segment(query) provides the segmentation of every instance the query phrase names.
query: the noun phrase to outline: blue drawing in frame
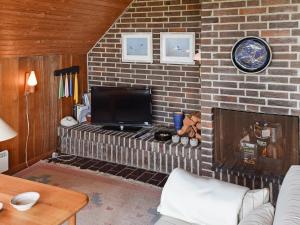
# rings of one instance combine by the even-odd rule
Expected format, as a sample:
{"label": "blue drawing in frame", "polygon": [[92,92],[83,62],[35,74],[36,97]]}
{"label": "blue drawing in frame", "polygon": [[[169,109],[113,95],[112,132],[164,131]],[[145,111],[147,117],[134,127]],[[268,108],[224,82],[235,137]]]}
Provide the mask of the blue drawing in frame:
{"label": "blue drawing in frame", "polygon": [[135,62],[148,63],[152,63],[153,61],[153,53],[152,34],[153,33],[150,32],[146,33],[122,33],[122,62]]}
{"label": "blue drawing in frame", "polygon": [[147,38],[128,38],[127,41],[127,55],[140,56],[147,56],[148,54],[148,42]]}
{"label": "blue drawing in frame", "polygon": [[232,50],[232,54],[231,55],[233,64],[241,71],[247,73],[258,73],[266,69],[269,65],[271,61],[272,57],[272,52],[270,47],[266,41],[260,38],[256,37],[246,37],[236,42]]}
{"label": "blue drawing in frame", "polygon": [[188,38],[180,38],[182,39],[174,38],[168,38],[166,42],[166,56],[169,57],[189,57],[190,55],[190,39]]}

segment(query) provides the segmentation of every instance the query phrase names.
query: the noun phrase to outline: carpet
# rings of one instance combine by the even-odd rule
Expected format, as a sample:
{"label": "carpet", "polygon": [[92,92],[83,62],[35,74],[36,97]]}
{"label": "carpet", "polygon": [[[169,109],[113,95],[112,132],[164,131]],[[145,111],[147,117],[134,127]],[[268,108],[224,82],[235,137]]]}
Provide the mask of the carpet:
{"label": "carpet", "polygon": [[89,197],[89,204],[77,214],[77,225],[153,225],[159,219],[159,215],[156,210],[160,200],[161,189],[151,185],[140,183],[135,181],[127,180],[117,177],[87,170],[82,170],[68,166],[51,164],[44,162],[40,162],[16,174],[15,176],[47,184],[53,185],[86,193]]}

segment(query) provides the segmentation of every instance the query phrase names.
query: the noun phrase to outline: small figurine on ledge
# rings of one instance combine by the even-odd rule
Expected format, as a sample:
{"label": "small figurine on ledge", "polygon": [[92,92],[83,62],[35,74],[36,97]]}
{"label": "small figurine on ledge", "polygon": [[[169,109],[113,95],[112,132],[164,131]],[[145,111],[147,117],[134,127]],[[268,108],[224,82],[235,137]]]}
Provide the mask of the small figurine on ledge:
{"label": "small figurine on ledge", "polygon": [[189,138],[195,138],[201,141],[201,136],[200,132],[201,128],[201,116],[200,112],[194,112],[194,113],[186,115],[183,121],[183,125],[181,129],[177,131],[177,133],[179,136],[188,135]]}

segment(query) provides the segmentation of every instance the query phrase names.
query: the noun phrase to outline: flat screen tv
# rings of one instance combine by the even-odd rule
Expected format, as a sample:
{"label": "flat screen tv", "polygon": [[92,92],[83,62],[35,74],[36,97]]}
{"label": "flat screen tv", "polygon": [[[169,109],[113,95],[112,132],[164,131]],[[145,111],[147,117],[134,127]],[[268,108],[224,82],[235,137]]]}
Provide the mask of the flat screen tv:
{"label": "flat screen tv", "polygon": [[151,89],[146,88],[116,87],[91,87],[91,120],[92,124],[95,124],[109,126],[119,126],[136,127],[149,126],[152,122],[152,110]]}

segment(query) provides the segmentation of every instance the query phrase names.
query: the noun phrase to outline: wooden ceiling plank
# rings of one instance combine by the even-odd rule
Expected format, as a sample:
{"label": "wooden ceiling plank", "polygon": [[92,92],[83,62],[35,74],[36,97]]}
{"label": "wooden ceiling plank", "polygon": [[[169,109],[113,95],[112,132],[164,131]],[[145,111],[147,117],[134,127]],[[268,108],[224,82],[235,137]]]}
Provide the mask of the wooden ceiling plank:
{"label": "wooden ceiling plank", "polygon": [[[58,6],[54,8],[52,7],[46,7],[42,5],[38,2],[29,6],[24,5],[24,3],[19,5],[18,4],[14,5],[11,5],[15,3],[12,0],[12,3],[7,5],[6,3],[2,8],[2,11],[7,12],[11,12],[20,13],[26,16],[33,16],[41,18],[48,16],[54,16],[58,15],[58,16],[81,15],[92,15],[96,16],[100,14],[97,13],[106,13],[104,12],[112,13],[122,11],[124,10],[124,7],[118,8],[112,11],[112,7],[109,7],[101,5],[92,5],[92,0],[90,3],[86,4],[74,4],[74,2],[73,1],[65,5]],[[99,9],[95,12],[95,7]]]}
{"label": "wooden ceiling plank", "polygon": [[0,56],[20,56],[45,54],[80,53],[86,54],[93,45],[106,31],[111,25],[126,8],[132,0],[59,0],[55,1],[51,0],[0,0]]}

